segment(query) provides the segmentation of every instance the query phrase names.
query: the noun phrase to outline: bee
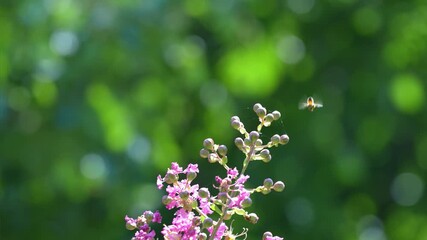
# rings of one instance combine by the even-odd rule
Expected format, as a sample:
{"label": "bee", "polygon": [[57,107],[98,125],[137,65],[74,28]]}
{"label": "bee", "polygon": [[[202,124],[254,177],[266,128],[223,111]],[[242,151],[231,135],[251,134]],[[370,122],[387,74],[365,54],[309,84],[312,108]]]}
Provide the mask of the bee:
{"label": "bee", "polygon": [[313,111],[316,108],[320,108],[324,106],[320,103],[315,103],[314,99],[312,98],[314,97],[308,97],[306,101],[305,102],[301,102],[299,106],[299,109],[306,109],[306,107],[309,111]]}

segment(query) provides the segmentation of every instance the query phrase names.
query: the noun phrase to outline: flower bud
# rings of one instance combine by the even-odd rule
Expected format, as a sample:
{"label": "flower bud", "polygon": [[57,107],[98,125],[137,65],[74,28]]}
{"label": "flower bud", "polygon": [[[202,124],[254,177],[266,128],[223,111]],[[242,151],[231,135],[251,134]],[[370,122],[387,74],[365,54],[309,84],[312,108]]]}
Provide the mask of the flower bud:
{"label": "flower bud", "polygon": [[214,163],[218,161],[218,159],[217,154],[213,153],[212,153],[208,155],[208,160],[210,163]]}
{"label": "flower bud", "polygon": [[167,205],[172,202],[172,198],[167,195],[164,195],[162,198],[162,203],[165,205]]}
{"label": "flower bud", "polygon": [[221,163],[223,164],[227,164],[228,163],[228,159],[227,156],[223,156],[225,157],[221,158]]}
{"label": "flower bud", "polygon": [[245,217],[246,220],[253,224],[256,224],[258,222],[259,218],[255,213],[251,213],[246,216]]}
{"label": "flower bud", "polygon": [[200,156],[203,158],[207,158],[209,154],[209,151],[207,149],[203,148],[200,150]]}
{"label": "flower bud", "polygon": [[197,237],[197,240],[207,240],[208,239],[207,234],[202,232],[203,233],[199,233]]}
{"label": "flower bud", "polygon": [[210,195],[210,193],[208,189],[206,188],[200,188],[198,192],[199,197],[204,198],[208,198]]}
{"label": "flower bud", "polygon": [[231,117],[231,122],[235,121],[239,121],[240,123],[240,118],[238,116],[235,116]]}
{"label": "flower bud", "polygon": [[289,138],[287,134],[284,134],[280,136],[280,144],[282,144],[283,145],[288,143],[289,142]]}
{"label": "flower bud", "polygon": [[212,226],[213,224],[213,220],[211,218],[207,217],[203,222],[203,228],[208,228]]}
{"label": "flower bud", "polygon": [[274,235],[270,232],[265,232],[263,235],[262,240],[266,240],[268,238],[266,237],[271,237]]}
{"label": "flower bud", "polygon": [[261,192],[262,192],[262,194],[266,195],[270,193],[271,191],[271,190],[267,188],[263,188]]}
{"label": "flower bud", "polygon": [[271,142],[274,144],[278,144],[280,141],[280,136],[277,134],[273,135],[271,138]]}
{"label": "flower bud", "polygon": [[197,240],[206,240],[207,238],[207,237],[206,233],[200,233],[198,236]]}
{"label": "flower bud", "polygon": [[267,113],[267,110],[263,107],[258,108],[256,111],[255,111],[258,116],[258,117],[263,118],[264,118]]}
{"label": "flower bud", "polygon": [[255,131],[251,131],[249,134],[249,138],[253,144],[258,138],[259,140],[259,133]]}
{"label": "flower bud", "polygon": [[241,208],[246,208],[252,205],[252,201],[250,197],[246,198],[242,201],[241,205],[243,207]]}
{"label": "flower bud", "polygon": [[274,111],[272,112],[273,118],[274,120],[278,120],[281,116],[281,113],[278,111]]}
{"label": "flower bud", "polygon": [[244,144],[247,145],[251,145],[252,143],[250,139],[249,138],[245,138],[244,140]]}
{"label": "flower bud", "polygon": [[218,199],[224,203],[225,203],[228,198],[227,193],[225,192],[220,192],[220,194],[219,192],[217,196],[218,198]]}
{"label": "flower bud", "polygon": [[227,147],[224,145],[220,145],[217,150],[218,153],[222,156],[226,156],[227,152]]}
{"label": "flower bud", "polygon": [[270,178],[266,178],[263,183],[263,185],[265,188],[270,189],[273,185],[274,184],[272,179]]}
{"label": "flower bud", "polygon": [[270,153],[268,149],[264,149],[259,153],[260,155],[263,159],[269,157],[270,156],[271,158]]}
{"label": "flower bud", "polygon": [[235,144],[239,149],[243,148],[245,144],[244,143],[243,139],[239,137],[238,136],[235,140]]}
{"label": "flower bud", "polygon": [[239,121],[235,120],[231,122],[231,125],[234,129],[238,130],[241,126],[241,122]]}
{"label": "flower bud", "polygon": [[227,220],[231,219],[232,215],[233,215],[233,211],[229,210],[225,212],[227,213],[224,214],[224,218],[222,219]]}
{"label": "flower bud", "polygon": [[270,113],[266,115],[264,119],[264,121],[270,123],[274,121],[274,117],[273,114]]}
{"label": "flower bud", "polygon": [[282,192],[284,190],[285,186],[285,185],[282,181],[278,181],[274,184],[273,189],[277,192]]}
{"label": "flower bud", "polygon": [[187,191],[183,191],[179,193],[180,198],[184,200],[187,200],[189,197],[189,192]]}
{"label": "flower bud", "polygon": [[263,143],[264,142],[260,139],[257,139],[255,142],[255,146],[261,146]]}
{"label": "flower bud", "polygon": [[197,177],[197,173],[195,172],[188,172],[186,175],[187,180],[190,182],[193,180]]}
{"label": "flower bud", "polygon": [[143,214],[147,222],[148,223],[149,223],[153,220],[153,216],[154,216],[153,212],[149,211],[145,211],[144,214]]}
{"label": "flower bud", "polygon": [[199,216],[195,216],[192,220],[192,224],[193,226],[197,226],[201,224],[202,222],[201,223],[201,218]]}
{"label": "flower bud", "polygon": [[263,107],[262,106],[260,103],[255,103],[257,104],[254,104],[253,108],[254,112],[257,112],[258,109]]}
{"label": "flower bud", "polygon": [[203,141],[203,146],[207,149],[213,151],[214,149],[214,142],[212,138],[208,138]]}
{"label": "flower bud", "polygon": [[174,174],[170,173],[168,173],[165,175],[164,182],[166,182],[168,184],[172,184],[176,182],[178,180],[178,176]]}

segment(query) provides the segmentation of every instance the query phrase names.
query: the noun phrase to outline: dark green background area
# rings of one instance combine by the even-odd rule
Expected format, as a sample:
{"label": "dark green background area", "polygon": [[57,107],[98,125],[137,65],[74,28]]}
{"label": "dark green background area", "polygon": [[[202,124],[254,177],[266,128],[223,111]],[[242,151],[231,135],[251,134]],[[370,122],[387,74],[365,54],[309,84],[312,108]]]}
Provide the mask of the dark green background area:
{"label": "dark green background area", "polygon": [[[286,132],[290,137],[290,144],[271,150],[273,157],[270,163],[255,162],[249,166],[249,186],[256,187],[267,177],[286,182],[285,192],[253,196],[254,205],[247,211],[256,212],[261,220],[253,226],[238,217],[233,224],[236,234],[244,227],[250,227],[248,239],[260,239],[265,230],[290,240],[315,239],[344,240],[427,239],[427,204],[425,190],[427,163],[427,113],[426,109],[427,49],[427,3],[423,0],[402,1],[312,0],[258,1],[253,0],[177,1],[153,0],[93,1],[57,0],[5,0],[0,4],[0,239],[130,239],[132,234],[123,227],[125,214],[135,217],[143,211],[159,209],[167,221],[173,216],[159,203],[164,191],[158,191],[155,185],[156,176],[164,173],[173,160],[185,167],[188,163],[198,163],[201,171],[196,181],[203,186],[212,187],[215,175],[225,175],[219,165],[212,165],[198,156],[204,138],[210,137],[229,148],[229,166],[240,166],[244,157],[234,146],[234,138],[240,135],[230,127],[230,117],[237,114],[247,126],[256,126],[257,119],[251,108],[258,101],[271,111],[278,110],[282,113],[282,122],[275,124],[262,135],[267,139],[272,134]],[[325,108],[312,112],[298,110],[298,103],[311,94],[322,100]]]}

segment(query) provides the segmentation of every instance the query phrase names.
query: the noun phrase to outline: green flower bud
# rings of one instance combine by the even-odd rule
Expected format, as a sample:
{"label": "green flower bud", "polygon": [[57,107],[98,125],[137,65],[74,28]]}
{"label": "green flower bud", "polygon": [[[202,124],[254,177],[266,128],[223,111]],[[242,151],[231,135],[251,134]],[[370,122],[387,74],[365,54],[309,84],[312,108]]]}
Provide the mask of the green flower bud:
{"label": "green flower bud", "polygon": [[219,192],[217,196],[218,198],[218,199],[224,203],[227,201],[228,197],[226,192],[220,192],[220,194]]}
{"label": "green flower bud", "polygon": [[197,173],[195,172],[188,172],[186,176],[187,180],[190,182],[196,178],[197,177]]}
{"label": "green flower bud", "polygon": [[273,189],[277,192],[282,192],[284,190],[285,186],[285,185],[282,181],[278,181],[274,184]]}
{"label": "green flower bud", "polygon": [[213,153],[212,153],[208,155],[208,160],[210,163],[214,163],[218,161],[218,158],[217,154]]}
{"label": "green flower bud", "polygon": [[271,142],[274,144],[278,144],[280,141],[280,136],[277,134],[273,135],[271,138]]}
{"label": "green flower bud", "polygon": [[268,237],[273,237],[273,234],[270,232],[265,232],[263,235],[262,240],[264,240]]}
{"label": "green flower bud", "polygon": [[203,141],[203,146],[207,149],[213,151],[214,149],[214,142],[212,138],[208,138]]}
{"label": "green flower bud", "polygon": [[249,134],[249,138],[253,144],[258,138],[259,140],[259,133],[255,131],[251,131]]}
{"label": "green flower bud", "polygon": [[263,186],[268,189],[270,189],[272,187],[274,183],[272,179],[270,178],[266,178],[263,183]]}
{"label": "green flower bud", "polygon": [[210,195],[209,190],[206,188],[200,188],[198,192],[198,195],[202,198],[208,198]]}
{"label": "green flower bud", "polygon": [[284,145],[288,143],[289,142],[289,138],[287,134],[284,134],[280,136],[280,144]]}
{"label": "green flower bud", "polygon": [[258,222],[259,218],[255,213],[251,213],[246,216],[245,217],[246,220],[253,224],[256,224]]}
{"label": "green flower bud", "polygon": [[222,158],[221,159],[222,164],[227,164],[228,163],[228,159],[227,156],[225,156]]}
{"label": "green flower bud", "polygon": [[207,149],[203,148],[200,150],[200,156],[203,158],[207,158],[209,154],[209,151]]}
{"label": "green flower bud", "polygon": [[207,238],[207,237],[206,233],[200,233],[198,236],[197,240],[206,240]]}
{"label": "green flower bud", "polygon": [[201,218],[199,216],[195,216],[192,220],[192,224],[193,226],[197,226],[201,224],[202,222],[201,223]]}
{"label": "green flower bud", "polygon": [[256,110],[256,114],[259,116],[257,117],[264,118],[267,113],[267,110],[263,107],[261,107]]}
{"label": "green flower bud", "polygon": [[244,140],[244,144],[247,145],[251,145],[252,143],[250,139],[249,138],[245,138]]}
{"label": "green flower bud", "polygon": [[227,152],[227,147],[224,145],[220,145],[217,150],[218,153],[222,156],[226,156]]}
{"label": "green flower bud", "polygon": [[246,208],[252,205],[252,201],[251,198],[247,197],[249,198],[244,199],[241,204],[242,206],[242,208]]}
{"label": "green flower bud", "polygon": [[264,119],[264,121],[270,123],[274,121],[274,117],[273,114],[270,113],[266,115]]}
{"label": "green flower bud", "polygon": [[238,121],[235,120],[231,122],[231,126],[235,129],[237,130],[241,127],[241,123],[242,122]]}
{"label": "green flower bud", "polygon": [[175,183],[178,179],[178,176],[174,174],[168,173],[165,176],[164,180],[167,184],[171,184]]}
{"label": "green flower bud", "polygon": [[262,192],[262,194],[266,195],[270,193],[272,191],[270,189],[264,188],[263,188],[261,192]]}
{"label": "green flower bud", "polygon": [[264,142],[260,139],[257,139],[255,142],[255,146],[261,146],[263,143]]}
{"label": "green flower bud", "polygon": [[278,111],[273,111],[272,113],[274,121],[275,120],[276,120],[280,119],[281,115],[282,114]]}
{"label": "green flower bud", "polygon": [[228,220],[231,219],[232,215],[233,215],[233,211],[229,210],[225,212],[227,213],[224,214],[224,220]]}
{"label": "green flower bud", "polygon": [[154,214],[152,212],[146,211],[145,213],[144,211],[144,216],[147,221],[147,223],[150,223],[152,221]]}
{"label": "green flower bud", "polygon": [[181,199],[186,200],[189,198],[189,193],[186,191],[181,191],[179,195]]}
{"label": "green flower bud", "polygon": [[262,106],[260,103],[255,103],[257,104],[254,104],[253,108],[254,112],[257,112],[258,109],[263,107]]}
{"label": "green flower bud", "polygon": [[234,121],[239,121],[240,123],[240,118],[238,116],[235,116],[231,117],[231,122]]}
{"label": "green flower bud", "polygon": [[268,149],[264,149],[260,152],[260,156],[263,158],[266,158],[270,156],[271,157],[270,153]]}
{"label": "green flower bud", "polygon": [[167,205],[172,202],[172,198],[167,195],[164,195],[162,198],[162,203],[165,205]]}
{"label": "green flower bud", "polygon": [[212,226],[213,224],[213,220],[211,218],[207,217],[203,222],[203,228],[208,228]]}
{"label": "green flower bud", "polygon": [[243,139],[239,137],[238,136],[235,140],[235,144],[239,149],[243,148],[245,144],[244,143]]}

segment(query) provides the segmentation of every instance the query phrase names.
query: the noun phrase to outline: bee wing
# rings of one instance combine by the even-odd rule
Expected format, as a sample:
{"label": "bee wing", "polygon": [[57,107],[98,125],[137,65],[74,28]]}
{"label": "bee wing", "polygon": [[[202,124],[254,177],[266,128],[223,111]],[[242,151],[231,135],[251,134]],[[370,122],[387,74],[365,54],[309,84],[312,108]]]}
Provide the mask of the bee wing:
{"label": "bee wing", "polygon": [[324,105],[320,103],[316,103],[315,106],[318,108],[322,108],[323,106]]}
{"label": "bee wing", "polygon": [[300,102],[298,108],[301,110],[306,108],[307,106],[308,105],[304,102]]}

